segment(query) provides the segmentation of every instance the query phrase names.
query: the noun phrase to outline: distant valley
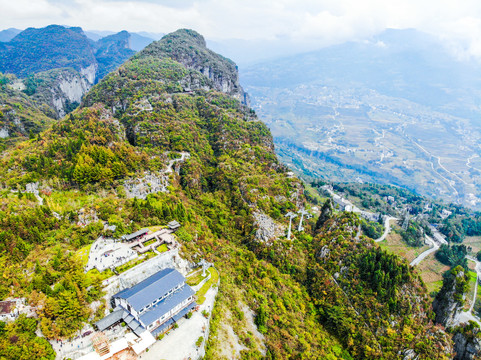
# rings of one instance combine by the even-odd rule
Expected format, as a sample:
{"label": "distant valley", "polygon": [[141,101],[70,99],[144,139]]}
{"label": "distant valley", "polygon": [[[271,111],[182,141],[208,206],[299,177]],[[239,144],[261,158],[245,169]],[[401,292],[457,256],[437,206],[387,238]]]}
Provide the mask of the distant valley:
{"label": "distant valley", "polygon": [[244,73],[243,80],[252,98],[254,108],[271,129],[276,143],[277,152],[286,163],[308,178],[322,178],[345,182],[373,182],[401,186],[427,196],[441,198],[479,209],[481,205],[481,170],[480,145],[481,131],[478,119],[481,113],[479,106],[480,83],[476,64],[457,61],[445,52],[434,39],[424,34],[409,30],[400,31],[389,30],[367,43],[349,43],[248,68]]}

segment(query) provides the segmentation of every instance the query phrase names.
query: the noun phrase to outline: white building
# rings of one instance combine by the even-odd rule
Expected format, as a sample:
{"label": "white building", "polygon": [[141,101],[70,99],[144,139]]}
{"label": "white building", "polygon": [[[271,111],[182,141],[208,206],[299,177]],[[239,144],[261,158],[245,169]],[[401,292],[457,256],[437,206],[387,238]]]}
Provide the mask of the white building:
{"label": "white building", "polygon": [[185,277],[176,270],[172,268],[167,268],[156,273],[139,283],[130,288],[123,290],[112,297],[111,302],[115,309],[112,313],[96,323],[97,328],[102,331],[111,326],[123,320],[138,335],[147,330],[151,332],[154,336],[165,331],[178,320],[189,312],[196,304],[194,301],[194,291],[185,282]]}

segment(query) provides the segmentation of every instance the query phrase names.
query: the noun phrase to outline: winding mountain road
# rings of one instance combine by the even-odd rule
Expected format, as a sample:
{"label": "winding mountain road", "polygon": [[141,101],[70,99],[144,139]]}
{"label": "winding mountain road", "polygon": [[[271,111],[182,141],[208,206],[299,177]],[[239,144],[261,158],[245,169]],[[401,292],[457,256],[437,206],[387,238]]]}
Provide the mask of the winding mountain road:
{"label": "winding mountain road", "polygon": [[169,161],[167,168],[164,172],[167,173],[172,173],[173,171],[173,165],[177,162],[181,162],[185,161],[186,158],[190,158],[190,153],[186,152],[180,152],[181,157],[179,158],[173,159]]}
{"label": "winding mountain road", "polygon": [[431,247],[416,257],[410,264],[411,266],[415,266],[417,265],[428,256],[432,253],[438,250],[440,246],[434,239],[426,235],[425,237],[426,241],[427,242],[432,245]]}
{"label": "winding mountain road", "polygon": [[448,243],[444,237],[434,226],[430,225],[429,226],[429,227],[433,235],[433,237],[432,237],[425,235],[426,242],[427,242],[432,245],[432,247],[422,253],[411,262],[410,265],[413,266],[417,265],[429,255],[434,252],[438,250],[442,243],[443,244],[448,244]]}
{"label": "winding mountain road", "polygon": [[379,238],[373,241],[378,242],[380,242],[384,240],[386,238],[390,231],[390,221],[393,220],[399,220],[399,219],[394,217],[388,216],[386,216],[384,223],[385,230],[384,231],[383,235]]}

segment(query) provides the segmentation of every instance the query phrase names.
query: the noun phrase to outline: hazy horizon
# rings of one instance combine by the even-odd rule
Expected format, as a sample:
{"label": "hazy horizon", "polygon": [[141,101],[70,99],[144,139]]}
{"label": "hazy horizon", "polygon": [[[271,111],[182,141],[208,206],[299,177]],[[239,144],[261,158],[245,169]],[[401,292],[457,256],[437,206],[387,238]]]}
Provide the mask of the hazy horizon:
{"label": "hazy horizon", "polygon": [[381,33],[386,29],[415,29],[436,36],[458,58],[465,59],[472,58],[481,59],[481,3],[474,1],[457,2],[453,1],[426,1],[420,2],[412,0],[402,2],[370,0],[361,3],[353,0],[331,1],[254,1],[250,0],[241,2],[213,0],[159,1],[150,0],[134,1],[112,0],[41,0],[37,1],[19,0],[15,2],[0,0],[3,17],[3,29],[13,28],[42,27],[52,24],[62,24],[70,26],[79,26],[88,31],[119,31],[161,33],[168,33],[181,28],[195,29],[213,44],[222,43],[252,44],[253,49],[261,48],[260,44],[267,44],[267,50],[274,55],[286,55],[314,50],[352,40],[364,40]]}

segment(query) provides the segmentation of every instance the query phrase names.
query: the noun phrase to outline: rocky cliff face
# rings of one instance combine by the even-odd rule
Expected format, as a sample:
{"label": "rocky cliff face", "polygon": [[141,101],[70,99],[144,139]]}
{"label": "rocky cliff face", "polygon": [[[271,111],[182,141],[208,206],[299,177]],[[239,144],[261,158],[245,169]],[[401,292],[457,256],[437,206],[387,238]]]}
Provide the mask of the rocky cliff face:
{"label": "rocky cliff face", "polygon": [[75,104],[80,104],[83,95],[91,88],[92,84],[86,77],[73,74],[69,74],[66,76],[59,78],[55,87],[51,88],[53,105],[59,117],[63,117],[66,113],[70,112]]}
{"label": "rocky cliff face", "polygon": [[436,314],[435,322],[447,327],[453,327],[456,323],[456,319],[462,309],[464,303],[465,293],[467,290],[468,280],[461,265],[451,270],[444,280],[442,289],[440,290],[433,303],[433,309]]}
{"label": "rocky cliff face", "polygon": [[93,65],[85,69],[80,73],[73,69],[57,69],[38,73],[22,81],[23,85],[23,90],[27,92],[35,101],[49,105],[55,112],[55,117],[58,118],[62,117],[77,107],[83,96],[93,85],[93,80],[95,80],[95,73],[96,67]]}
{"label": "rocky cliff face", "polygon": [[481,334],[479,329],[472,329],[471,332],[462,331],[456,332],[453,337],[454,345],[454,349],[456,354],[454,358],[456,360],[472,360],[481,358],[481,339],[479,338]]}
{"label": "rocky cliff face", "polygon": [[97,77],[98,65],[95,63],[92,64],[84,68],[82,68],[80,69],[80,73],[91,85],[95,82]]}
{"label": "rocky cliff face", "polygon": [[24,138],[30,135],[35,135],[51,123],[54,113],[52,109],[45,105],[39,103],[24,93],[25,85],[13,76],[6,76],[0,73],[0,153],[3,149],[3,145],[13,144],[16,140]]}
{"label": "rocky cliff face", "polygon": [[198,71],[212,82],[212,88],[232,96],[243,103],[249,106],[249,97],[244,91],[239,82],[238,69],[234,62],[208,49],[204,37],[193,30],[182,29],[167,35],[159,41],[152,43],[141,52],[138,56],[144,56],[149,55],[157,57],[168,57],[180,63],[188,69]]}

